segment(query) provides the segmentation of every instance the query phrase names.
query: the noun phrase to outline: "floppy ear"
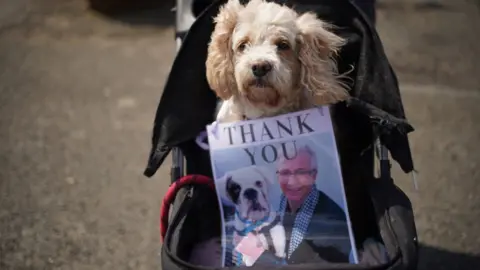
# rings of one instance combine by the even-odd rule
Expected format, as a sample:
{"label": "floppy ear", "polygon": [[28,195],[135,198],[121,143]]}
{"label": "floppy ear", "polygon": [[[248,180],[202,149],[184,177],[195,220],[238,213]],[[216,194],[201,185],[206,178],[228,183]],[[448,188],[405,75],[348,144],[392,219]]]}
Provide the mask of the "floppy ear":
{"label": "floppy ear", "polygon": [[349,95],[345,87],[340,82],[337,77],[337,67],[332,57],[337,54],[340,48],[344,43],[343,39],[327,29],[328,25],[319,19],[312,13],[306,13],[297,18],[296,22],[297,26],[300,30],[298,41],[300,47],[299,52],[299,59],[301,63],[301,77],[300,81],[303,87],[307,88],[308,92],[312,95],[315,105],[325,105],[335,103],[346,99]]}
{"label": "floppy ear", "polygon": [[228,190],[229,189],[229,185],[231,185],[231,175],[227,173],[223,176],[215,181],[215,186],[218,193],[218,195],[224,203],[230,204],[234,204]]}
{"label": "floppy ear", "polygon": [[239,193],[238,192],[234,192],[236,183],[234,184],[231,176],[228,176],[226,182],[226,192],[228,197],[233,203],[237,204],[238,202]]}
{"label": "floppy ear", "polygon": [[208,48],[208,52],[206,64],[206,76],[211,89],[216,92],[217,96],[224,100],[230,98],[237,89],[234,73],[233,56],[232,43],[231,38],[237,22],[238,13],[243,7],[238,0],[231,0],[221,7],[218,15],[214,20],[216,25],[211,37],[211,41]]}

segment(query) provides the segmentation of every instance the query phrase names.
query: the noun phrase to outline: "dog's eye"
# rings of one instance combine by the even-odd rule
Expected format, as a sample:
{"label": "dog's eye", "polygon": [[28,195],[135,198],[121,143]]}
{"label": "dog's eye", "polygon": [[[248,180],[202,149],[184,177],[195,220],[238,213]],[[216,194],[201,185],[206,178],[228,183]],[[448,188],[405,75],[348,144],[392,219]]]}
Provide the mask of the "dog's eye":
{"label": "dog's eye", "polygon": [[262,188],[262,186],[263,186],[261,181],[256,181],[255,184],[258,188]]}
{"label": "dog's eye", "polygon": [[247,43],[248,42],[241,42],[237,47],[237,51],[239,52],[243,52],[245,50]]}
{"label": "dog's eye", "polygon": [[280,50],[289,50],[290,48],[290,46],[288,42],[284,41],[280,41],[276,43],[277,49]]}

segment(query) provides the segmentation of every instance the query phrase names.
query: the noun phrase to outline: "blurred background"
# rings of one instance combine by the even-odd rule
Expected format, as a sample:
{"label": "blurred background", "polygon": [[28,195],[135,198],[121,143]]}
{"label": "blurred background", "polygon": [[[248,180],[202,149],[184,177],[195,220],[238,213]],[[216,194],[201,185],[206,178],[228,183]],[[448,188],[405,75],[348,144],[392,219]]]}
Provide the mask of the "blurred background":
{"label": "blurred background", "polygon": [[[169,160],[151,180],[142,175],[147,160],[153,119],[158,101],[175,54],[173,0],[121,0],[0,0],[0,270],[52,269],[97,270],[110,269],[159,269],[159,206],[168,183]],[[418,170],[419,191],[414,191],[410,175],[404,175],[394,163],[395,182],[408,193],[414,205],[418,232],[421,245],[420,270],[449,269],[480,270],[480,148],[477,144],[480,140],[480,0],[474,0],[379,0],[377,8],[377,27],[391,62],[399,78],[407,116],[416,129],[410,136],[415,165]]]}

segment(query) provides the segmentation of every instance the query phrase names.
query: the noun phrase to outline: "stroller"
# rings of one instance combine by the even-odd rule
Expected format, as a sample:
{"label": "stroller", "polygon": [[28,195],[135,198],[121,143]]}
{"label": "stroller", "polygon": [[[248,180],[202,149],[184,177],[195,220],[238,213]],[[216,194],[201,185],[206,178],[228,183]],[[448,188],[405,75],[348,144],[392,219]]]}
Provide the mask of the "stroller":
{"label": "stroller", "polygon": [[[348,0],[306,0],[286,1],[276,0],[276,2],[288,5],[299,12],[314,11],[320,18],[338,26],[338,34],[348,40],[337,59],[339,73],[348,73],[351,99],[333,106],[333,120],[338,127],[339,134],[348,139],[337,141],[345,189],[356,245],[360,248],[365,239],[373,239],[383,245],[388,258],[375,264],[302,264],[267,267],[282,269],[417,269],[418,243],[411,203],[408,198],[395,184],[390,174],[390,156],[397,161],[405,173],[413,172],[414,168],[407,135],[413,128],[406,120],[396,77],[384,53],[381,42],[372,24],[360,10]],[[213,18],[226,0],[208,1],[177,0],[176,38],[178,51],[158,106],[154,123],[151,149],[147,166],[144,172],[145,176],[152,177],[168,155],[172,152],[171,185],[162,202],[160,228],[163,244],[161,253],[162,269],[168,270],[181,269],[221,269],[197,266],[188,262],[191,250],[198,243],[219,236],[221,232],[220,211],[213,183],[209,153],[198,146],[194,140],[213,120],[218,100],[206,81],[205,64],[210,36],[214,28]],[[266,269],[254,264],[250,269]]]}

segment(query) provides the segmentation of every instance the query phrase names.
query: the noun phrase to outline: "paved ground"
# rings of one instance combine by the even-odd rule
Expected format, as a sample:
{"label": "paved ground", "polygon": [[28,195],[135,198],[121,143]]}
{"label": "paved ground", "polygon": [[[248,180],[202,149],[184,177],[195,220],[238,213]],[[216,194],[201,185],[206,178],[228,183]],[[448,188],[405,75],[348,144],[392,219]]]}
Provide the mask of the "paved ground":
{"label": "paved ground", "polygon": [[417,130],[410,136],[416,166],[420,173],[418,178],[420,187],[419,193],[413,192],[410,176],[401,174],[396,167],[397,183],[408,192],[414,204],[417,224],[421,242],[426,246],[422,253],[422,269],[463,269],[467,270],[480,269],[480,234],[478,222],[480,218],[480,158],[478,142],[480,138],[480,129],[478,125],[480,118],[480,75],[480,67],[477,62],[480,56],[479,36],[472,33],[480,33],[480,9],[470,0],[437,1],[442,5],[435,7],[415,6],[412,0],[404,1],[382,0],[379,15],[379,31],[390,59],[399,76],[407,115]]}
{"label": "paved ground", "polygon": [[[166,165],[151,181],[142,176],[149,147],[151,125],[164,80],[174,56],[173,32],[167,5],[157,11],[128,17],[118,20],[87,12],[83,2],[72,0],[0,0],[0,142],[0,270],[45,269],[155,269],[158,264],[158,215],[160,200],[168,181]],[[478,153],[480,106],[480,67],[476,62],[480,55],[480,13],[474,1],[464,0],[441,1],[438,7],[415,6],[412,0],[383,0],[379,12],[379,30],[387,52],[400,78],[407,114],[417,130],[411,135],[412,147],[419,175],[420,191],[414,193],[409,177],[394,169],[398,184],[409,193],[415,206],[418,229],[423,246],[421,269],[456,269],[469,270],[480,269],[480,233],[478,222],[480,215],[480,157]]]}

